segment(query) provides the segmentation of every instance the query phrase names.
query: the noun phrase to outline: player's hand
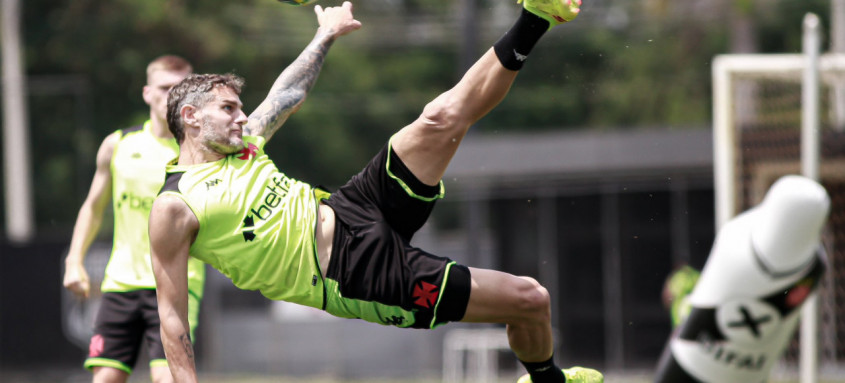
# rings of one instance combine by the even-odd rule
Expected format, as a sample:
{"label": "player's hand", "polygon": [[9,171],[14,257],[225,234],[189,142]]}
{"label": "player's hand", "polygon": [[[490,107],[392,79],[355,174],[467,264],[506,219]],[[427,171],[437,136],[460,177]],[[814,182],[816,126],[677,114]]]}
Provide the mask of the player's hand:
{"label": "player's hand", "polygon": [[66,267],[63,283],[64,287],[66,288],[77,296],[83,298],[88,298],[90,289],[90,283],[88,274],[83,265],[79,263],[68,263]]}
{"label": "player's hand", "polygon": [[346,0],[340,7],[330,7],[323,9],[320,5],[316,5],[314,9],[317,16],[320,27],[323,31],[332,35],[335,37],[339,37],[361,28],[361,22],[355,19],[352,14],[352,3]]}

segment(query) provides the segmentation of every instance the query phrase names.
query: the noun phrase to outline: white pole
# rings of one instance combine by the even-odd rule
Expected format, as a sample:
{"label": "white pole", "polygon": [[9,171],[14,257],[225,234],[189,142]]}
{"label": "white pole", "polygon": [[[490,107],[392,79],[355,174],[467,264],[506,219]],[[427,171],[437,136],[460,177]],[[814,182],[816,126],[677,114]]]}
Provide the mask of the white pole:
{"label": "white pole", "polygon": [[35,231],[33,215],[29,152],[29,144],[25,79],[22,67],[20,35],[20,0],[2,0],[2,33],[3,117],[3,147],[4,151],[5,227],[8,240],[13,243],[22,244],[31,240]]}
{"label": "white pole", "polygon": [[735,190],[734,182],[735,178],[735,163],[736,159],[734,154],[735,138],[735,132],[732,115],[733,95],[731,87],[731,75],[728,69],[728,59],[721,55],[714,60],[712,72],[714,90],[713,94],[714,114],[713,119],[714,123],[713,132],[715,208],[715,228],[717,233],[721,226],[733,217],[736,209]]}
{"label": "white pole", "polygon": [[[819,117],[819,77],[820,23],[819,19],[815,14],[809,13],[805,15],[803,26],[803,50],[806,62],[803,74],[802,87],[801,166],[803,175],[818,182],[819,176],[819,162],[820,158],[819,149],[820,126]],[[818,314],[819,308],[816,294],[813,294],[805,303],[802,309],[802,314],[800,334],[800,371],[801,383],[816,383],[818,379]]]}

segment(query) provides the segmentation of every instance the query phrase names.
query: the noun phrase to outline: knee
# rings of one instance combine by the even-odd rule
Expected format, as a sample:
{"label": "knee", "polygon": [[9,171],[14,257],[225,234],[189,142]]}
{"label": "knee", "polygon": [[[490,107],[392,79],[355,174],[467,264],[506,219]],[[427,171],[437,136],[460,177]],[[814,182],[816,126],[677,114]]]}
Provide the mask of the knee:
{"label": "knee", "polygon": [[451,99],[450,93],[448,92],[441,95],[426,105],[420,118],[425,122],[426,130],[431,133],[447,133],[463,126],[463,116],[461,111]]}
{"label": "knee", "polygon": [[546,321],[550,320],[551,314],[551,299],[548,290],[531,277],[519,277],[525,282],[520,289],[520,297],[519,301],[520,310],[528,314],[534,320]]}

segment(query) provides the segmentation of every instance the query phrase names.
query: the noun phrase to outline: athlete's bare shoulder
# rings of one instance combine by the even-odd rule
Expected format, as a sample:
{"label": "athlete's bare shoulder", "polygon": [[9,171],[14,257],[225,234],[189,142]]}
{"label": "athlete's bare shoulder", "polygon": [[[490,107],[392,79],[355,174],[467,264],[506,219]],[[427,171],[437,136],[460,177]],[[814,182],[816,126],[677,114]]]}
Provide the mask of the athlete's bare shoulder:
{"label": "athlete's bare shoulder", "polygon": [[122,134],[118,131],[115,131],[104,138],[98,150],[97,155],[97,165],[109,165],[115,148],[120,140]]}
{"label": "athlete's bare shoulder", "polygon": [[150,231],[151,241],[156,238],[167,237],[173,235],[194,235],[198,229],[199,225],[198,219],[184,200],[178,196],[168,193],[163,193],[156,198],[153,204],[150,214]]}

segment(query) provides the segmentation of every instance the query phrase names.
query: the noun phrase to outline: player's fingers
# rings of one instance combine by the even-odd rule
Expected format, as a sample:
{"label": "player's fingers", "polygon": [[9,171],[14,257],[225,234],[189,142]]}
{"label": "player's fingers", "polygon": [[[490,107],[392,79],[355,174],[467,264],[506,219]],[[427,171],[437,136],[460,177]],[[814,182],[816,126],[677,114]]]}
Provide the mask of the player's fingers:
{"label": "player's fingers", "polygon": [[344,3],[342,5],[343,7],[349,9],[347,10],[352,11],[352,7],[353,7],[351,2],[349,1],[344,1]]}
{"label": "player's fingers", "polygon": [[63,283],[64,287],[70,291],[75,295],[81,297],[87,298],[89,294],[90,288],[90,283],[86,273],[82,272],[80,274],[73,276],[68,276]]}
{"label": "player's fingers", "polygon": [[75,295],[78,296],[83,296],[84,292],[81,285],[79,281],[69,283],[65,284],[65,288],[67,289]]}
{"label": "player's fingers", "polygon": [[315,13],[318,17],[322,16],[323,12],[324,12],[323,8],[319,5],[316,5],[314,8]]}
{"label": "player's fingers", "polygon": [[87,299],[89,297],[90,289],[90,284],[86,281],[83,285],[82,293],[81,295],[82,297]]}

